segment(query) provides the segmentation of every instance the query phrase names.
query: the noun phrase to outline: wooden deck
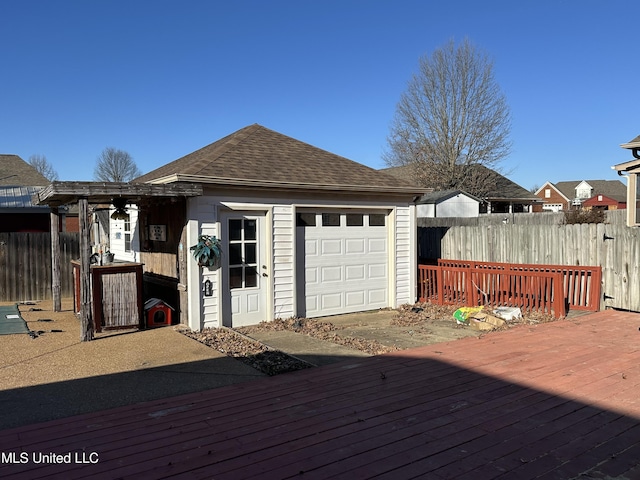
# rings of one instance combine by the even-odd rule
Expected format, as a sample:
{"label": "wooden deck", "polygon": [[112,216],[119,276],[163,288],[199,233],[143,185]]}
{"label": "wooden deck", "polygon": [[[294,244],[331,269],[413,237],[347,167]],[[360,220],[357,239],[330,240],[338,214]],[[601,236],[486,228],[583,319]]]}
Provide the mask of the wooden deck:
{"label": "wooden deck", "polygon": [[[158,479],[162,478],[217,479],[413,479],[569,479],[640,478],[640,314],[606,311],[543,325],[519,327],[502,332],[375,357],[360,359],[204,392],[0,432],[0,478],[107,478]],[[34,464],[31,455],[38,453],[76,453],[85,463]],[[10,452],[27,452],[28,464],[8,464]]]}

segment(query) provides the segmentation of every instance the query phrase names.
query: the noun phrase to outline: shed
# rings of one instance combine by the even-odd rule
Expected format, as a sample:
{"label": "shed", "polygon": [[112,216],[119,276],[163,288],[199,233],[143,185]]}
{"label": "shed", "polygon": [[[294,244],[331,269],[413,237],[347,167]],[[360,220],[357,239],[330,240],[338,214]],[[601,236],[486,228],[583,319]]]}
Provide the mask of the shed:
{"label": "shed", "polygon": [[[174,281],[180,297],[181,322],[196,330],[208,327],[239,326],[295,316],[316,317],[398,306],[416,301],[416,228],[414,198],[423,192],[391,176],[261,126],[253,124],[136,179],[137,183],[172,185],[183,181],[201,185],[204,193],[174,206],[171,215],[150,205],[137,215],[139,225],[130,227],[141,234],[129,252],[111,248],[116,255],[136,256],[160,283]],[[220,264],[212,268],[199,266],[188,251],[204,233],[221,239],[222,255]]]}
{"label": "shed", "polygon": [[424,195],[416,202],[417,208],[417,218],[423,218],[448,217],[478,217],[481,203],[480,199],[461,190],[453,190],[448,190],[431,192]]}

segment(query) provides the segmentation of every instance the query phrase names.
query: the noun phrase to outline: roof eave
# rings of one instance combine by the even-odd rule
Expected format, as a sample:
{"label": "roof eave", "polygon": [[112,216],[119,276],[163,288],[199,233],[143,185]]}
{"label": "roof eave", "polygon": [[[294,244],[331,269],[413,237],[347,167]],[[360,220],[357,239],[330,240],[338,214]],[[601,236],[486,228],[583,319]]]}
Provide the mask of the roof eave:
{"label": "roof eave", "polygon": [[318,184],[314,183],[287,182],[260,180],[203,176],[183,174],[173,174],[167,176],[161,177],[148,181],[149,184],[167,184],[177,182],[182,182],[199,183],[211,185],[242,187],[277,188],[295,190],[311,190],[370,193],[373,192],[380,194],[393,194],[422,195],[424,192],[424,188],[418,187],[407,187],[367,185]]}

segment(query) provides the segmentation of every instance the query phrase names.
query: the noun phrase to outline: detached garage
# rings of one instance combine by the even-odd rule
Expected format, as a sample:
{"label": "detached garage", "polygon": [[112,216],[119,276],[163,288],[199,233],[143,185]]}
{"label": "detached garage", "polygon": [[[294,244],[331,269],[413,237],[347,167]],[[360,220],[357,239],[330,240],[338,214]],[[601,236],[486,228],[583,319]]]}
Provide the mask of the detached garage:
{"label": "detached garage", "polygon": [[[208,327],[249,325],[278,318],[324,316],[398,306],[416,301],[416,229],[414,200],[422,191],[386,174],[257,125],[252,125],[141,177],[136,182],[160,184],[187,182],[203,185],[203,196],[185,199],[182,219],[168,223],[182,226],[182,231],[173,235],[181,240],[173,246],[144,238],[157,227],[162,211],[151,206],[138,212],[140,239],[139,260],[153,265],[153,275],[175,279],[180,299],[181,320],[195,330]],[[222,257],[214,267],[199,267],[188,251],[204,233],[221,239]],[[177,255],[177,271],[171,271],[171,261],[150,261],[157,249]]]}

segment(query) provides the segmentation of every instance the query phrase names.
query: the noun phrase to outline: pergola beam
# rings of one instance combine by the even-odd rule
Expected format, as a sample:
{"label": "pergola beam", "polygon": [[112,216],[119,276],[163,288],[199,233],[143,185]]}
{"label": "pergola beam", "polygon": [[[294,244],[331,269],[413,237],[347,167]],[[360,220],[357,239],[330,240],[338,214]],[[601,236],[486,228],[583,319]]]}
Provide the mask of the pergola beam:
{"label": "pergola beam", "polygon": [[54,311],[61,311],[60,287],[61,283],[60,274],[59,217],[57,207],[77,202],[79,210],[80,250],[80,301],[81,341],[91,341],[94,337],[94,327],[92,315],[92,306],[90,260],[91,251],[88,204],[112,203],[115,198],[124,199],[129,203],[138,203],[155,199],[193,197],[202,195],[203,191],[202,185],[192,183],[152,184],[89,182],[54,182],[33,195],[33,203],[51,207],[52,287],[54,301]]}

